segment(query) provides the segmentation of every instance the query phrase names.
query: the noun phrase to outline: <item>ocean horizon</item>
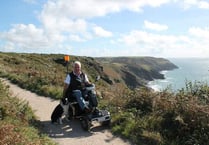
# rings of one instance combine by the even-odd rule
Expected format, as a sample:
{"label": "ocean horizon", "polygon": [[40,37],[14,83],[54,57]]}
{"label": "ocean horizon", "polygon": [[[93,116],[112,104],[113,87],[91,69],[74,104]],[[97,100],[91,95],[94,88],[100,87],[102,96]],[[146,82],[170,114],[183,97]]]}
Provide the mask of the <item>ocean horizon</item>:
{"label": "ocean horizon", "polygon": [[169,88],[174,91],[176,91],[180,89],[185,88],[186,84],[186,82],[199,82],[208,83],[209,81],[209,58],[167,58],[168,60],[177,66],[178,66],[178,68],[173,70],[166,70],[159,72],[162,73],[165,77],[165,79],[157,79],[148,83],[148,86],[155,90],[156,91],[161,91],[167,88]]}

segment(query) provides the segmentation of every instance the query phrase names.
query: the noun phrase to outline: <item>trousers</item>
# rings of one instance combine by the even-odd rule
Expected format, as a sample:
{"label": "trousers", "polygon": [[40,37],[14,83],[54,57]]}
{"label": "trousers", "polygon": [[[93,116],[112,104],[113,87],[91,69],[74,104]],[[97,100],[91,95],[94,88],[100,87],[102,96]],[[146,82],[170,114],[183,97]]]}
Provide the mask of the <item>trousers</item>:
{"label": "trousers", "polygon": [[[96,94],[90,91],[91,92],[85,91],[83,92],[79,90],[74,90],[72,94],[73,96],[74,97],[75,97],[81,109],[84,110],[86,106],[86,108],[92,107],[90,108],[97,107],[98,103],[96,96]],[[84,98],[85,97],[87,96],[88,97],[87,99],[89,100],[89,104],[86,104],[86,102]]]}

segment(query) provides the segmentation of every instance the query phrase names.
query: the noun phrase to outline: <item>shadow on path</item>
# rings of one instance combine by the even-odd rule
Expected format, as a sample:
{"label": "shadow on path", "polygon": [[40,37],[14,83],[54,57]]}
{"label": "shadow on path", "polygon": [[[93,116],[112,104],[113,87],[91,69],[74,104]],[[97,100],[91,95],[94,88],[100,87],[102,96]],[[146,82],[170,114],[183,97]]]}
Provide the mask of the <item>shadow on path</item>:
{"label": "shadow on path", "polygon": [[109,128],[104,126],[98,125],[93,124],[90,130],[91,131],[84,131],[82,128],[79,120],[71,120],[69,121],[63,120],[63,124],[59,124],[55,123],[52,124],[50,120],[48,121],[41,121],[42,129],[43,133],[47,134],[49,137],[54,138],[76,138],[87,137],[92,135],[96,132],[104,132]]}

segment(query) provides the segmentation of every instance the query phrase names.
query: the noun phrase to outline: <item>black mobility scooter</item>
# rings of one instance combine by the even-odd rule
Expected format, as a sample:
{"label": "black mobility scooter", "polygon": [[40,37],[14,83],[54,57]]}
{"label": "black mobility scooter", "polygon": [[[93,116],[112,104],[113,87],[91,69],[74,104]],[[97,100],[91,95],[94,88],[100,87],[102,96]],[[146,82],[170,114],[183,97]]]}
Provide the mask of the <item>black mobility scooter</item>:
{"label": "black mobility scooter", "polygon": [[95,103],[93,102],[91,102],[91,97],[96,97],[95,86],[96,85],[92,84],[85,87],[84,94],[84,98],[90,110],[88,113],[84,111],[81,110],[78,103],[74,97],[72,96],[68,96],[69,106],[68,112],[68,116],[70,120],[73,119],[79,119],[81,123],[81,127],[86,131],[90,130],[91,124],[95,121],[100,123],[103,125],[109,125],[111,120],[110,112],[109,112],[106,110],[99,110],[95,107],[91,106],[92,103]]}

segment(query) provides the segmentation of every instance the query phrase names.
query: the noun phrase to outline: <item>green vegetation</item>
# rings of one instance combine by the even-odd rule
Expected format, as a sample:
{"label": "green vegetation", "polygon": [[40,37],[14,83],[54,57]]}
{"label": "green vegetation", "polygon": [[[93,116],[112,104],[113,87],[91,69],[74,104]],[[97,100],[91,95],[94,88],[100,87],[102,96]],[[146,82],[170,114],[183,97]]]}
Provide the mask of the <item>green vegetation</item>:
{"label": "green vegetation", "polygon": [[[66,64],[64,60],[64,55],[57,54],[57,55],[32,54],[6,53],[0,53],[0,76],[5,77],[12,81],[12,82],[17,84],[21,87],[32,91],[38,94],[53,98],[58,99],[62,96],[63,83],[66,76]],[[94,59],[90,58],[72,56],[69,64],[69,71],[73,70],[72,69],[72,65],[73,61],[78,60],[83,64],[82,68],[86,73],[90,74],[89,78],[93,83],[97,75],[99,74],[101,67]],[[104,76],[101,71],[100,76]]]}
{"label": "green vegetation", "polygon": [[[199,82],[192,83],[190,82],[186,82],[185,87],[175,93],[174,93],[168,88],[161,92],[156,92],[144,87],[143,83],[152,78],[160,77],[158,71],[165,69],[172,69],[176,67],[171,64],[167,60],[159,58],[157,59],[148,57],[144,58],[118,58],[114,60],[113,58],[104,59],[84,57],[71,56],[71,60],[69,66],[70,71],[73,60],[79,60],[83,65],[83,70],[88,74],[91,81],[96,84],[100,108],[108,108],[111,112],[112,118],[111,129],[114,133],[130,140],[135,144],[144,145],[199,145],[209,145],[209,87],[207,84]],[[5,77],[25,88],[42,95],[58,99],[62,96],[63,81],[66,74],[66,68],[63,59],[63,55],[24,54],[6,53],[0,53],[0,76]],[[102,79],[98,82],[94,82],[96,75],[100,75]],[[138,86],[140,87],[130,89],[129,83],[136,83],[132,86]],[[1,110],[1,116],[4,116],[6,107]],[[139,78],[139,76],[143,76],[145,78]],[[25,118],[34,118],[29,116]]]}
{"label": "green vegetation", "polygon": [[8,89],[0,80],[0,145],[12,145],[16,144],[23,145],[41,145],[45,144],[50,145],[55,145],[47,136],[40,133],[38,129],[39,124],[35,119],[35,117],[31,109],[26,102],[22,101],[17,98],[13,97],[11,97],[8,91]]}
{"label": "green vegetation", "polygon": [[121,95],[114,99],[112,106],[114,106],[113,113],[114,111],[112,126],[112,131],[125,137],[130,138],[134,143],[146,145],[154,145],[158,144],[165,145],[191,145],[198,144],[205,145],[209,144],[209,96],[209,88],[207,84],[199,83],[195,83],[187,82],[185,88],[180,90],[175,94],[165,89],[163,92],[152,92],[146,89],[136,90],[130,93],[126,96]]}

